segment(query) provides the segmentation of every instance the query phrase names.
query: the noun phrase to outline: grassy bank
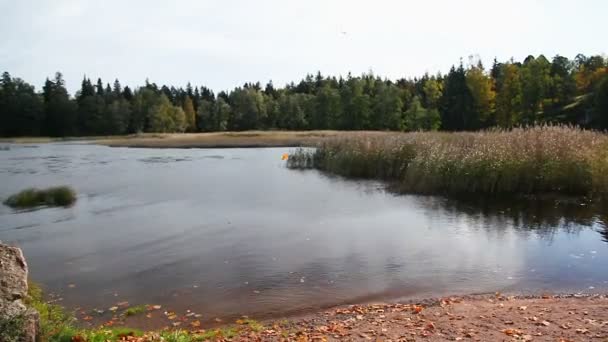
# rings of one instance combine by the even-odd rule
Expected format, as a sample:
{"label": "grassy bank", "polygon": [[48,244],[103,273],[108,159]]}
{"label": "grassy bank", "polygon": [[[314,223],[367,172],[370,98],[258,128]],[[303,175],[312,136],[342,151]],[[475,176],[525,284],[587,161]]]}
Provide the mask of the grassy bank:
{"label": "grassy bank", "polygon": [[554,126],[500,131],[445,133],[438,132],[372,135],[362,133],[358,136],[335,139],[321,143],[315,151],[301,150],[289,157],[288,168],[315,168],[347,177],[382,179],[393,183],[399,192],[434,194],[529,194],[558,193],[567,195],[604,197],[608,192],[608,135],[570,127]]}
{"label": "grassy bank", "polygon": [[235,324],[207,330],[198,328],[182,329],[164,329],[144,332],[135,329],[114,327],[82,328],[77,326],[77,321],[60,307],[43,301],[40,289],[35,286],[30,288],[30,294],[26,303],[41,312],[41,342],[116,342],[120,341],[147,342],[243,341],[329,341],[352,340],[415,340],[436,341],[472,339],[486,341],[492,341],[508,339],[530,341],[534,335],[554,340],[587,340],[593,337],[601,339],[607,336],[603,324],[598,324],[608,319],[605,308],[608,298],[603,295],[543,295],[539,297],[525,297],[505,296],[501,294],[426,299],[413,304],[392,303],[344,306],[302,316],[260,323],[249,319],[238,319]]}
{"label": "grassy bank", "polygon": [[4,204],[11,207],[20,209],[37,207],[40,206],[69,206],[76,202],[76,194],[74,190],[66,186],[60,186],[43,189],[29,188],[8,197],[4,202]]}
{"label": "grassy bank", "polygon": [[[350,131],[245,131],[241,132],[184,133],[176,134],[144,134],[103,139],[94,142],[107,146],[122,147],[163,148],[220,148],[243,147],[279,147],[312,146],[327,140],[342,137],[354,137],[361,133]],[[367,132],[371,135],[382,135],[387,134],[380,132]]]}

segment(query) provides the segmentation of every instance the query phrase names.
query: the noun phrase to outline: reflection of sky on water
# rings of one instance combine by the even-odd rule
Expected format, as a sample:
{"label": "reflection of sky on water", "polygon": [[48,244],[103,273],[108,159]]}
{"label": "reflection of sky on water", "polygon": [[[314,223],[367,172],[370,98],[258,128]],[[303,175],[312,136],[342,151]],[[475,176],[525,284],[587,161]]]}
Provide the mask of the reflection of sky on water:
{"label": "reflection of sky on water", "polygon": [[[51,144],[33,148],[15,148],[0,152],[0,198],[29,186],[73,185],[80,196],[76,205],[69,209],[52,208],[18,213],[0,206],[0,239],[22,246],[28,258],[33,278],[63,295],[67,304],[95,307],[116,301],[116,297],[135,303],[169,303],[177,307],[205,307],[205,311],[219,316],[239,313],[268,314],[355,301],[461,293],[503,291],[581,290],[605,286],[608,279],[606,246],[602,210],[589,205],[510,201],[497,204],[458,202],[434,197],[398,196],[383,191],[378,182],[350,181],[312,171],[285,170],[280,154],[290,149],[117,149],[81,144]],[[73,290],[65,288],[71,283],[78,284]]]}

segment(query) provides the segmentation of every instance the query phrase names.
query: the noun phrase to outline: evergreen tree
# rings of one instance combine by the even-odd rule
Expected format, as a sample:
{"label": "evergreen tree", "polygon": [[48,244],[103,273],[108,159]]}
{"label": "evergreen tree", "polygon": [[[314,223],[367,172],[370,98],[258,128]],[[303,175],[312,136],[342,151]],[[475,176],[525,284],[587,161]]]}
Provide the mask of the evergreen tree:
{"label": "evergreen tree", "polygon": [[50,136],[67,136],[77,134],[77,127],[76,112],[77,108],[76,103],[70,100],[61,72],[57,72],[53,81],[47,79],[43,88],[44,108],[45,112],[44,133]]}
{"label": "evergreen tree", "polygon": [[605,130],[608,130],[608,76],[605,76],[603,80],[600,83],[595,93],[594,105],[594,120],[598,128]]}
{"label": "evergreen tree", "polygon": [[100,96],[103,96],[104,94],[104,89],[103,84],[101,78],[98,78],[96,86],[96,94]]}
{"label": "evergreen tree", "polygon": [[466,82],[466,76],[464,68],[461,62],[459,68],[452,67],[444,82],[444,91],[441,101],[442,105],[441,108],[442,128],[449,131],[468,130],[479,128],[479,119],[473,109],[473,99]]}
{"label": "evergreen tree", "polygon": [[214,131],[219,130],[219,124],[215,116],[215,109],[212,102],[205,100],[200,100],[199,102],[197,114],[197,124],[198,130],[203,131]]}

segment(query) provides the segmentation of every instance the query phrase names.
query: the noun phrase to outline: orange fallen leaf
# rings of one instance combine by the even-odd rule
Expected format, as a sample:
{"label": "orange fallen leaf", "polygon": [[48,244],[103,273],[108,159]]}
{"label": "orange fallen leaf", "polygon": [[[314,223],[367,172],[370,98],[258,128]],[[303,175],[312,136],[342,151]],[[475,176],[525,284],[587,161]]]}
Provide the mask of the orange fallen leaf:
{"label": "orange fallen leaf", "polygon": [[85,316],[83,319],[83,320],[88,321],[92,320],[94,318],[90,316]]}
{"label": "orange fallen leaf", "polygon": [[197,328],[198,326],[199,328],[201,324],[200,321],[197,320],[190,323],[191,326]]}
{"label": "orange fallen leaf", "polygon": [[423,308],[422,306],[414,305],[413,308],[413,312],[417,314],[421,312],[422,312]]}
{"label": "orange fallen leaf", "polygon": [[516,329],[505,329],[501,331],[509,336],[515,335],[517,334],[518,336],[522,332]]}

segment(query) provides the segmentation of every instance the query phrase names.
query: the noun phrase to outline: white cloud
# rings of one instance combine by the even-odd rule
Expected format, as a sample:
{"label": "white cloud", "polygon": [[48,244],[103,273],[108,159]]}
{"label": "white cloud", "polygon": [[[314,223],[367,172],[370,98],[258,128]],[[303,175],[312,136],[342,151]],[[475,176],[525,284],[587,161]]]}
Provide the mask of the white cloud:
{"label": "white cloud", "polygon": [[545,54],[549,57],[559,53],[571,57],[577,53],[594,54],[607,52],[603,42],[603,15],[608,8],[608,3],[599,0],[576,4],[565,0],[507,1],[397,1],[311,0],[304,2],[277,0],[248,1],[244,0],[211,1],[187,0],[171,2],[151,0],[145,1],[24,0],[18,2],[0,1],[0,10],[7,19],[0,23],[0,65],[12,73],[38,85],[56,70],[62,70],[72,91],[77,87],[83,74],[110,82],[117,77],[125,84],[140,85],[147,76],[158,83],[182,85],[188,81],[209,86],[217,90],[230,88],[248,81],[265,81],[272,79],[278,84],[296,81],[309,72],[320,70],[325,74],[346,74],[349,70],[356,74],[372,69],[378,74],[392,78],[419,76],[425,72],[447,71],[451,65],[474,54],[482,56],[487,65],[496,56],[502,60],[510,58],[523,59],[529,54]]}

